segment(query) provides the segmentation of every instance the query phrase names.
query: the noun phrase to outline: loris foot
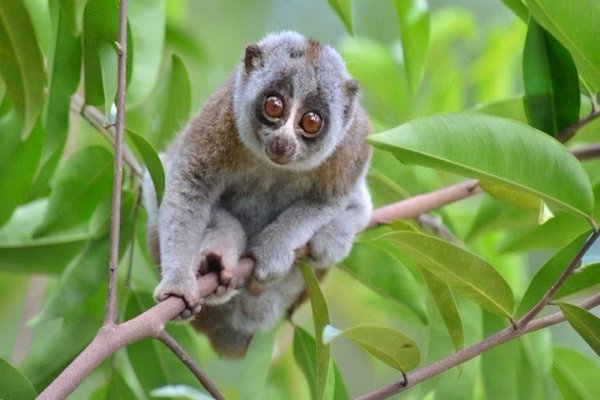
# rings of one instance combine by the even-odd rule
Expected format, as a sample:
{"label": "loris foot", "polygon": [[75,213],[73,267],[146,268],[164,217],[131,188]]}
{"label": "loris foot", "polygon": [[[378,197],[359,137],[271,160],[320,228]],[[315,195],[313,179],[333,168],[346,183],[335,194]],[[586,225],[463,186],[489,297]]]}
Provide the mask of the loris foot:
{"label": "loris foot", "polygon": [[200,299],[200,294],[196,276],[190,273],[190,276],[164,276],[154,292],[154,297],[157,302],[165,301],[168,297],[175,296],[181,298],[185,303],[187,308],[178,315],[177,320],[186,320],[199,313],[201,308]]}
{"label": "loris foot", "polygon": [[235,276],[234,271],[237,260],[233,261],[233,258],[213,252],[206,252],[200,266],[199,274],[204,275],[210,272],[218,273],[219,285],[213,294],[205,297],[202,302],[207,304],[216,305],[223,304],[229,301],[239,293],[238,289],[243,283],[241,279]]}

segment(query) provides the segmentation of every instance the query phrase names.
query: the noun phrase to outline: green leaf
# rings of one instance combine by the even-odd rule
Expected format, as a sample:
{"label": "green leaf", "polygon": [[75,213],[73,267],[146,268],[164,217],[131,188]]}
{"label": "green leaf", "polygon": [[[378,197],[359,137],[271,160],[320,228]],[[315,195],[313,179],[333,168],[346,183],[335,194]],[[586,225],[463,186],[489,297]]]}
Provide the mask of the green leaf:
{"label": "green leaf", "polygon": [[26,400],[30,399],[32,400],[36,398],[37,394],[35,390],[27,378],[17,369],[2,358],[0,358],[0,399],[5,400]]}
{"label": "green leaf", "polygon": [[507,119],[473,113],[455,113],[438,115],[417,119],[386,132],[370,136],[369,141],[374,145],[389,151],[404,163],[420,165],[479,179],[484,188],[506,196],[519,195],[522,202],[527,197],[544,199],[549,205],[557,205],[574,214],[590,219],[594,200],[590,180],[579,162],[560,143],[535,129]]}
{"label": "green leaf", "polygon": [[131,80],[127,88],[127,108],[133,107],[146,98],[151,92],[159,74],[165,37],[166,13],[165,0],[131,0],[128,5],[128,19],[131,29],[131,38],[135,52],[135,57],[132,64]]}
{"label": "green leaf", "polygon": [[389,241],[403,251],[421,267],[429,271],[438,279],[446,283],[462,295],[478,304],[483,308],[495,314],[503,314],[510,317],[514,307],[514,298],[510,288],[506,282],[494,268],[481,258],[461,247],[434,237],[415,232],[404,231],[391,233],[385,236],[385,240]]}
{"label": "green leaf", "polygon": [[371,116],[377,120],[390,124],[398,124],[407,113],[409,104],[408,99],[408,83],[404,73],[398,66],[390,50],[375,40],[364,37],[360,38],[345,38],[340,45],[340,51],[352,76],[361,83],[362,102],[370,112]]}
{"label": "green leaf", "polygon": [[329,345],[323,344],[323,330],[329,323],[329,318],[327,305],[311,266],[306,263],[299,264],[310,300],[314,324],[316,346],[316,399],[320,400],[324,398],[325,391],[327,383],[330,355]]}
{"label": "green leaf", "polygon": [[445,324],[455,349],[458,351],[464,347],[464,332],[461,318],[455,298],[449,286],[435,277],[435,276],[423,268],[422,272],[430,292]]}
{"label": "green leaf", "polygon": [[518,16],[521,20],[526,22],[529,18],[529,12],[523,3],[523,0],[501,0],[508,8],[512,10],[514,14]]}
{"label": "green leaf", "polygon": [[[316,391],[316,347],[315,340],[310,334],[300,327],[295,327],[293,341],[293,353],[296,361],[303,373],[309,385],[312,394],[314,399]],[[345,400],[349,398],[343,379],[335,363],[333,363],[335,380],[334,400]]]}
{"label": "green leaf", "polygon": [[[0,160],[0,199],[0,226],[7,222],[15,209],[26,200],[36,171],[41,157],[44,134],[39,119],[31,134],[22,141],[16,131],[12,131],[18,144],[4,160]],[[0,133],[5,128],[10,129],[12,124],[10,120],[14,114],[10,113],[0,120]],[[10,134],[10,132],[3,131],[2,133]]]}
{"label": "green leaf", "polygon": [[388,365],[396,369],[403,371],[407,371],[415,367],[418,363],[420,359],[420,354],[416,344],[412,339],[400,332],[387,327],[365,326],[360,326],[344,330],[341,334],[357,343],[371,354]]}
{"label": "green leaf", "polygon": [[112,371],[105,398],[108,400],[126,400],[135,399],[136,396],[123,377],[118,371],[112,369]]}
{"label": "green leaf", "polygon": [[557,40],[540,26],[534,19],[530,18],[523,56],[523,75],[525,96],[524,101],[525,109],[530,125],[552,136],[553,136],[579,119],[580,102],[579,81],[577,70],[570,54]]}
{"label": "green leaf", "polygon": [[152,126],[149,138],[151,143],[158,148],[164,148],[171,140],[177,132],[181,130],[189,115],[191,100],[191,91],[189,75],[183,61],[176,55],[171,55],[170,63],[162,78],[156,94],[155,113],[157,115],[158,123]]}
{"label": "green leaf", "polygon": [[588,265],[579,268],[571,274],[556,293],[554,297],[557,298],[562,298],[578,294],[578,296],[597,287],[600,283],[600,263],[596,263],[594,264]]}
{"label": "green leaf", "polygon": [[[342,270],[348,273],[359,281],[385,298],[408,308],[425,324],[427,319],[423,298],[419,295],[420,291],[420,286],[407,268],[400,261],[380,245],[387,245],[383,240],[359,240],[354,245],[349,256],[339,265]],[[378,268],[372,268],[375,264]]]}
{"label": "green leaf", "polygon": [[328,2],[335,11],[343,24],[347,32],[351,35],[353,35],[352,9],[352,0],[328,0]]}
{"label": "green leaf", "polygon": [[128,136],[141,156],[141,157],[152,180],[157,196],[157,203],[160,205],[164,193],[165,183],[165,175],[163,166],[161,160],[153,146],[143,137],[134,131],[127,129],[126,131]]}
{"label": "green leaf", "polygon": [[61,9],[65,15],[69,23],[72,33],[77,37],[80,33],[82,28],[83,22],[83,16],[86,4],[87,4],[88,0],[59,0],[60,2]]}
{"label": "green leaf", "polygon": [[49,191],[49,181],[58,164],[66,142],[69,124],[71,96],[76,90],[80,82],[81,70],[81,46],[79,38],[73,35],[64,14],[60,11],[56,0],[49,2],[53,25],[53,40],[51,44],[48,58],[49,72],[49,80],[48,97],[43,114],[43,123],[45,134],[42,155],[41,166],[31,192],[33,198],[46,195]]}
{"label": "green leaf", "polygon": [[42,108],[44,99],[45,73],[42,56],[29,15],[21,1],[0,1],[0,75],[4,80],[9,95],[22,122],[21,136],[26,137],[34,125]]}
{"label": "green leaf", "polygon": [[563,314],[568,322],[598,355],[600,355],[600,319],[593,314],[586,310],[574,305],[566,303],[558,303],[559,306]]}
{"label": "green leaf", "polygon": [[97,146],[89,146],[75,153],[59,170],[52,185],[52,190],[47,211],[42,222],[36,230],[35,235],[40,236],[55,232],[63,231],[88,221],[101,200],[110,196],[112,184],[112,156],[105,148]]}
{"label": "green leaf", "polygon": [[98,52],[98,57],[100,61],[101,75],[102,84],[104,96],[105,116],[109,123],[113,123],[114,119],[112,110],[115,103],[117,91],[117,68],[118,60],[117,53],[113,45],[104,42],[100,42],[97,44]]}
{"label": "green leaf", "polygon": [[536,20],[541,25],[555,37],[561,44],[567,48],[573,57],[580,73],[592,94],[600,91],[600,53],[597,40],[600,35],[600,3],[596,0],[560,1],[550,0],[525,0],[531,14]]}
{"label": "green leaf", "polygon": [[270,368],[271,357],[277,332],[277,328],[273,328],[267,332],[256,332],[253,336],[246,354],[244,358],[242,369],[237,387],[238,393],[245,399],[262,399]]}
{"label": "green leaf", "polygon": [[572,399],[595,400],[600,398],[600,381],[598,378],[600,375],[600,368],[597,363],[585,356],[571,349],[565,348],[554,348],[554,358],[552,366],[552,375],[556,384],[565,399]]}
{"label": "green leaf", "polygon": [[519,305],[517,315],[524,315],[529,309],[533,307],[557,279],[567,267],[570,262],[582,247],[589,236],[589,231],[576,238],[566,246],[559,251],[546,262],[538,271],[530,283]]}
{"label": "green leaf", "polygon": [[103,44],[114,44],[118,39],[118,2],[114,1],[98,0],[89,0],[85,8],[83,16],[83,28],[82,39],[84,83],[85,100],[86,104],[97,105],[104,104],[105,100],[102,75],[102,68],[99,47]]}
{"label": "green leaf", "polygon": [[400,31],[404,62],[407,76],[410,87],[413,93],[417,92],[422,78],[429,45],[430,22],[429,19],[429,7],[426,0],[396,0],[395,3],[400,27]]}

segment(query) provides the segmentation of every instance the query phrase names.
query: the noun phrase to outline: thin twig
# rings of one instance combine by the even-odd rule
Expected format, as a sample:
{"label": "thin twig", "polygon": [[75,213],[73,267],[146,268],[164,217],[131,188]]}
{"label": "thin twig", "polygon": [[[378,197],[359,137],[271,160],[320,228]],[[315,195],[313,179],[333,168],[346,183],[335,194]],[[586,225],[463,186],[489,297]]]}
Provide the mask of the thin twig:
{"label": "thin twig", "polygon": [[115,140],[112,201],[111,213],[110,236],[110,248],[108,285],[103,326],[116,324],[116,301],[117,271],[119,259],[120,227],[121,192],[123,169],[123,137],[125,118],[126,63],[127,55],[127,0],[120,0],[119,7],[119,27],[118,60],[117,105],[117,111],[115,129]]}
{"label": "thin twig", "polygon": [[556,292],[568,277],[575,269],[579,264],[583,256],[589,249],[600,235],[600,231],[597,230],[592,233],[579,251],[571,261],[568,266],[541,298],[517,323],[517,328],[521,330],[526,327],[529,322],[546,306]]}
{"label": "thin twig", "polygon": [[[404,380],[397,381],[359,397],[355,400],[377,400],[384,399],[398,393],[406,390],[422,382],[467,361],[472,359],[490,349],[511,340],[546,327],[554,325],[564,321],[564,316],[560,311],[552,314],[533,320],[522,330],[516,330],[511,327],[508,327],[492,335],[479,342],[460,350],[454,354],[423,367],[410,372],[406,376],[408,383],[403,386]],[[585,309],[590,309],[600,305],[600,293],[583,302],[580,306]]]}
{"label": "thin twig", "polygon": [[600,157],[600,143],[595,143],[590,145],[573,150],[572,153],[578,160],[583,161]]}
{"label": "thin twig", "polygon": [[600,117],[600,110],[596,109],[592,106],[592,111],[586,116],[580,119],[568,127],[561,131],[556,134],[556,139],[562,143],[567,141],[574,136],[579,129],[592,121],[596,118]]}
{"label": "thin twig", "polygon": [[224,396],[219,391],[215,384],[210,379],[194,362],[190,355],[185,350],[175,339],[164,330],[161,330],[156,337],[161,341],[185,364],[201,383],[206,390],[217,400],[224,400]]}

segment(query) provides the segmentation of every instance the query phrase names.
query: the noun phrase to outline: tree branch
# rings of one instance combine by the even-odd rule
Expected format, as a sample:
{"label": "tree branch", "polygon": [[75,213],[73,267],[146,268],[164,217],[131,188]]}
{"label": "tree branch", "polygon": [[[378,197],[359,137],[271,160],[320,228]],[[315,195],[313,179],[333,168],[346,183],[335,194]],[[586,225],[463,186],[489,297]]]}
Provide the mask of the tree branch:
{"label": "tree branch", "polygon": [[116,297],[117,273],[119,258],[120,228],[121,192],[123,169],[123,138],[125,118],[126,63],[127,55],[127,0],[120,0],[119,5],[119,30],[118,53],[117,110],[115,129],[114,161],[110,233],[110,245],[108,283],[107,295],[105,307],[105,314],[103,326],[112,325],[116,323]]}
{"label": "tree branch", "polygon": [[556,139],[562,143],[566,142],[570,139],[576,134],[577,130],[594,120],[596,118],[600,117],[600,110],[596,109],[592,106],[592,111],[586,116],[580,119],[568,127],[561,131],[556,134]]}
{"label": "tree branch", "polygon": [[595,143],[590,145],[573,150],[572,153],[578,160],[583,161],[600,157],[600,143]]}
{"label": "tree branch", "polygon": [[[107,357],[124,346],[146,337],[158,337],[165,324],[181,313],[186,308],[183,300],[177,297],[171,297],[156,305],[137,317],[118,325],[103,326],[92,341],[50,385],[41,393],[38,399],[45,400],[58,400],[63,399],[74,390],[77,385],[98,365]],[[475,194],[477,190],[469,189],[477,186],[476,181],[467,181],[453,186],[417,196],[421,201],[415,202],[408,199],[375,210],[372,215],[369,227],[401,218],[417,218],[420,214]],[[198,282],[201,298],[210,294],[218,287],[218,279],[216,273],[210,273],[199,278]],[[251,275],[255,264],[251,258],[242,258],[231,272],[242,282]],[[423,207],[427,203],[431,208]]]}
{"label": "tree branch", "polygon": [[[477,343],[463,349],[449,356],[424,367],[415,370],[406,374],[407,381],[402,380],[394,382],[386,386],[364,395],[357,398],[354,400],[375,400],[384,399],[398,393],[406,390],[422,382],[467,361],[472,359],[490,349],[511,340],[537,330],[563,322],[565,319],[561,312],[558,312],[533,320],[522,330],[516,330],[510,326],[496,333]],[[590,309],[600,305],[600,293],[581,303],[581,308]]]}
{"label": "tree branch", "polygon": [[206,390],[217,400],[224,400],[224,396],[219,391],[215,384],[210,379],[194,362],[190,356],[180,344],[164,330],[161,330],[158,335],[157,338],[161,341],[185,364],[201,383]]}

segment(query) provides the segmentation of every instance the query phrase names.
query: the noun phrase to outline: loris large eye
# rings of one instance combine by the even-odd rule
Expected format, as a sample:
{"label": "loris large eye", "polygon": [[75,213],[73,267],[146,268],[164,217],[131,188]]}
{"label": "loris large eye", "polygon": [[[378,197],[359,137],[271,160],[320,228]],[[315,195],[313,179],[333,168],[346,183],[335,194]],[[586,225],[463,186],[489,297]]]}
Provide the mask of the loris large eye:
{"label": "loris large eye", "polygon": [[302,115],[300,122],[300,127],[302,128],[304,136],[310,138],[315,137],[320,131],[322,127],[323,123],[321,116],[315,111],[308,111]]}
{"label": "loris large eye", "polygon": [[265,99],[264,107],[264,111],[267,117],[274,118],[278,118],[282,117],[284,113],[285,105],[283,100],[280,96],[272,95]]}

